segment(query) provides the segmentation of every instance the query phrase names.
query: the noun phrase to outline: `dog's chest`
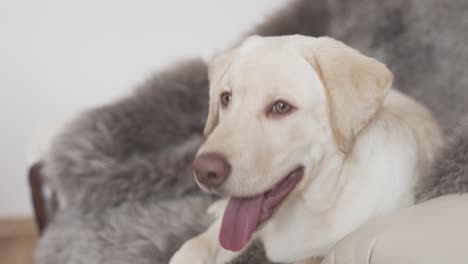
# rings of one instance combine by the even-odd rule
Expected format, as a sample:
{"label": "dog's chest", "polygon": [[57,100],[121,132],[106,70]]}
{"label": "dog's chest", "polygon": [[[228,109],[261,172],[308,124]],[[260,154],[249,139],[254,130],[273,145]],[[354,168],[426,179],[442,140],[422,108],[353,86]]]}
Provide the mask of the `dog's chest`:
{"label": "dog's chest", "polygon": [[274,218],[260,231],[260,238],[264,244],[266,253],[271,260],[279,262],[293,262],[313,256],[325,256],[331,249],[336,242],[343,237],[345,232],[357,224],[351,219],[348,221],[337,221],[345,216],[339,216],[339,212],[330,212],[322,215],[318,215],[310,212],[303,202],[299,202],[289,205],[276,214]]}

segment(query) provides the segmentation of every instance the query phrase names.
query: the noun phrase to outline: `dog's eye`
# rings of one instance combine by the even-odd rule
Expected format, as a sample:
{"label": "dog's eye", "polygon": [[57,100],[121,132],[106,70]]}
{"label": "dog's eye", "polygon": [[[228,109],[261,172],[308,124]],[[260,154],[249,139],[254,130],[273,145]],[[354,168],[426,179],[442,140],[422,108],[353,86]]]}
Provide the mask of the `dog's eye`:
{"label": "dog's eye", "polygon": [[267,110],[267,117],[271,117],[273,118],[283,116],[288,114],[296,109],[294,106],[284,100],[278,100],[271,104]]}
{"label": "dog's eye", "polygon": [[284,114],[288,113],[291,109],[292,108],[290,104],[282,100],[279,100],[274,103],[272,111],[275,113],[280,114]]}
{"label": "dog's eye", "polygon": [[226,107],[230,102],[232,98],[232,97],[231,93],[227,92],[223,92],[220,97],[221,103],[223,107]]}

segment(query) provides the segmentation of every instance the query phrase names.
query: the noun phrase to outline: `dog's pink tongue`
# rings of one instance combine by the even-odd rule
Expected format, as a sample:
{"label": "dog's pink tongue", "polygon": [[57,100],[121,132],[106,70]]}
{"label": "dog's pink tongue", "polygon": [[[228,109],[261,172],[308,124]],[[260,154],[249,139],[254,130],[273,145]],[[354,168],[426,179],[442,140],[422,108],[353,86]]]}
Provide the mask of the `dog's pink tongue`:
{"label": "dog's pink tongue", "polygon": [[264,199],[264,194],[249,198],[231,198],[226,209],[223,217],[219,239],[221,245],[224,249],[236,252],[241,250],[247,243],[250,239],[257,226],[260,219],[262,207]]}

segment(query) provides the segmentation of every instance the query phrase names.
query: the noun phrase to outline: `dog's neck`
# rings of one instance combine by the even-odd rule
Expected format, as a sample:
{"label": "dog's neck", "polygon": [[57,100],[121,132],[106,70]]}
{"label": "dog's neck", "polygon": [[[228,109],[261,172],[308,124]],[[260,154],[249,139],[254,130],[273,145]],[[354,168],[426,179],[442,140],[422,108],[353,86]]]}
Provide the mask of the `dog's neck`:
{"label": "dog's neck", "polygon": [[303,193],[302,194],[302,198],[306,206],[313,212],[320,213],[325,211],[333,206],[338,198],[340,191],[343,187],[344,183],[340,173],[346,160],[346,156],[341,152],[340,152],[336,146],[329,146],[325,152],[324,150],[324,155],[310,166],[306,172],[310,177],[305,184]]}

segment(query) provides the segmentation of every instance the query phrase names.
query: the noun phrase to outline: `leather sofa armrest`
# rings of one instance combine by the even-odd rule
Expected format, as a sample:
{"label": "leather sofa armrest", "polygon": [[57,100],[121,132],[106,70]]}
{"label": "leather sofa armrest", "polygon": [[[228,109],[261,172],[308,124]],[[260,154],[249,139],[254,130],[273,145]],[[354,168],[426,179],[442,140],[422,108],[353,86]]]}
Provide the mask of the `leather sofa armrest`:
{"label": "leather sofa armrest", "polygon": [[53,218],[58,209],[58,201],[55,192],[48,186],[42,171],[43,164],[39,162],[31,166],[29,170],[28,176],[30,188],[36,223],[40,234],[42,234],[45,229],[47,225]]}
{"label": "leather sofa armrest", "polygon": [[437,264],[441,263],[460,264],[468,263],[468,194],[460,195],[456,194],[439,197],[405,209],[393,215],[374,220],[349,235],[339,242],[321,264],[391,264],[395,263],[416,264]]}

